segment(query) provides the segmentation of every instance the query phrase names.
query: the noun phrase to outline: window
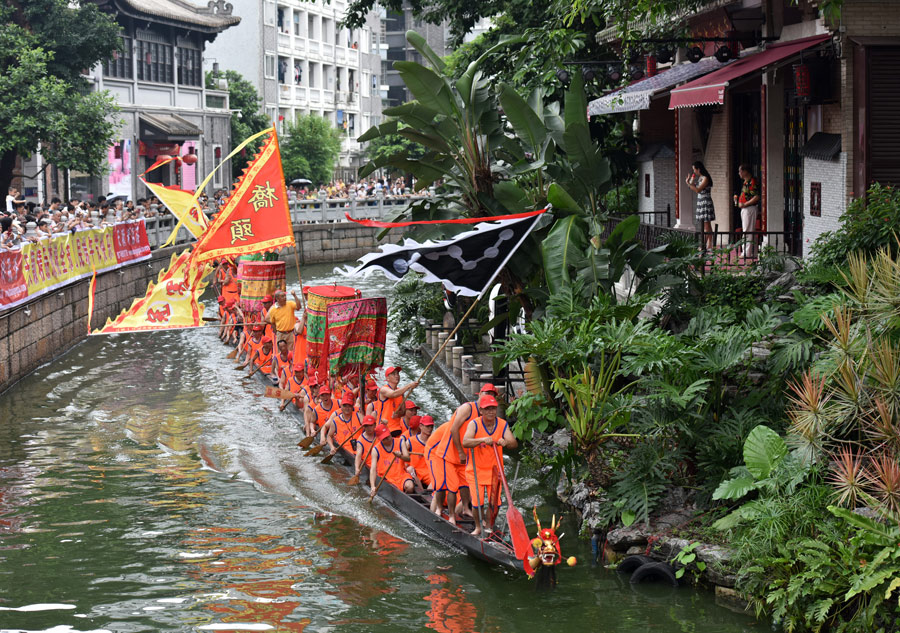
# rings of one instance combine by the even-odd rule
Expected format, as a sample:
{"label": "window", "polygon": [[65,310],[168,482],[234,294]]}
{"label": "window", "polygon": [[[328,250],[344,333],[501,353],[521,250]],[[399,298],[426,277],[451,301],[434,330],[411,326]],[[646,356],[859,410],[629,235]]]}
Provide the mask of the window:
{"label": "window", "polygon": [[120,38],[120,50],[113,51],[113,56],[104,63],[104,76],[115,78],[123,78],[130,79],[133,75],[133,69],[132,62],[133,58],[132,45],[132,38],[126,37]]}
{"label": "window", "polygon": [[302,68],[300,60],[294,60],[293,67],[293,76],[295,85],[302,85]]}
{"label": "window", "polygon": [[315,28],[315,19],[312,14],[308,14],[307,27],[307,37],[310,39],[317,39]]}
{"label": "window", "polygon": [[[213,179],[213,187],[217,189],[222,187],[222,169],[218,169],[214,172]],[[215,158],[217,163],[221,160],[222,156],[222,150],[221,145],[213,145],[213,154]]]}
{"label": "window", "polygon": [[267,106],[266,109],[266,114],[269,119],[270,123],[275,123],[277,118],[277,107]]}
{"label": "window", "polygon": [[296,36],[301,36],[301,11],[295,10],[293,14],[293,18],[294,34]]}
{"label": "window", "polygon": [[370,94],[370,86],[371,84],[370,73],[363,71],[362,76],[361,93],[363,97],[368,97]]}
{"label": "window", "polygon": [[173,83],[173,45],[138,39],[136,52],[138,59],[137,70],[138,80],[166,83]]}
{"label": "window", "polygon": [[347,88],[350,94],[355,94],[358,89],[356,78],[356,72],[352,69],[348,69],[348,84]]}
{"label": "window", "polygon": [[286,78],[288,73],[288,62],[287,58],[283,57],[279,57],[278,62],[277,75],[278,83],[283,84],[286,82]]}
{"label": "window", "polygon": [[182,85],[193,86],[200,86],[202,82],[202,72],[201,51],[197,49],[179,47],[178,52],[178,83]]}
{"label": "window", "polygon": [[274,79],[276,75],[276,59],[275,55],[271,54],[265,54],[265,77]]}
{"label": "window", "polygon": [[822,186],[821,182],[810,182],[810,216],[821,217],[822,213],[821,206],[821,202]]}
{"label": "window", "polygon": [[285,9],[281,7],[277,7],[277,26],[280,32],[285,32]]}
{"label": "window", "polygon": [[644,180],[644,197],[648,198],[651,197],[650,177],[650,173],[646,173]]}
{"label": "window", "polygon": [[266,0],[264,10],[265,16],[265,24],[270,25],[274,25],[276,22],[276,10],[274,2],[270,0]]}
{"label": "window", "polygon": [[318,64],[311,62],[309,64],[309,72],[308,83],[310,88],[316,88],[318,84]]}

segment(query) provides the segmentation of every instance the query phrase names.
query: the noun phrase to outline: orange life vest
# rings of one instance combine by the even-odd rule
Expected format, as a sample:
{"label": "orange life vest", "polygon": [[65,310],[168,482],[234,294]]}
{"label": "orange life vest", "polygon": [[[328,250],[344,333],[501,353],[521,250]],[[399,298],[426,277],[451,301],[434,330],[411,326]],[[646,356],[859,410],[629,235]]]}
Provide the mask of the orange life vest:
{"label": "orange life vest", "polygon": [[333,398],[331,400],[331,404],[330,408],[326,409],[320,403],[316,403],[312,408],[315,415],[314,424],[317,429],[321,428],[328,420],[330,416],[334,413],[337,406]]}
{"label": "orange life vest", "polygon": [[255,364],[261,367],[260,371],[267,374],[271,373],[274,353],[274,348],[270,348],[269,352],[265,354],[261,342],[257,349],[258,351],[258,355]]}
{"label": "orange life vest", "polygon": [[391,398],[383,398],[379,389],[375,403],[375,408],[376,414],[380,422],[386,425],[390,431],[402,430],[403,426],[400,418],[394,418],[393,414],[397,409],[403,399],[402,395]]}
{"label": "orange life vest", "polygon": [[274,357],[274,362],[277,368],[277,372],[279,379],[282,375],[282,371],[288,374],[292,374],[293,360],[292,352],[288,351],[286,359],[282,359],[280,355],[276,353]]}
{"label": "orange life vest", "polygon": [[367,439],[363,431],[357,438],[357,446],[362,446],[362,455],[366,466],[371,466],[371,455],[370,450],[375,442],[374,435],[371,439]]}
{"label": "orange life vest", "polygon": [[377,473],[379,477],[386,478],[388,482],[402,490],[403,484],[405,480],[410,478],[405,469],[405,462],[397,456],[396,460],[392,452],[401,450],[401,445],[407,441],[402,438],[391,438],[391,443],[390,448],[385,448],[381,442],[377,442],[372,451],[372,458],[377,467]]}
{"label": "orange life vest", "polygon": [[[469,450],[473,458],[468,460],[466,467],[466,478],[474,487],[475,477],[474,469],[477,469],[477,482],[482,487],[490,487],[492,482],[492,472],[497,464],[495,450],[499,452],[500,462],[502,466],[503,449],[501,446],[481,444]],[[507,429],[507,422],[503,419],[497,418],[493,431],[488,431],[484,424],[483,418],[479,417],[472,422],[476,428],[474,438],[480,438],[491,437],[495,442],[503,437]],[[464,434],[468,426],[462,428]]]}
{"label": "orange life vest", "polygon": [[[449,463],[458,464],[463,464],[456,447],[452,440],[452,434],[449,429],[451,422],[436,429],[432,436],[445,426],[448,427],[435,449],[436,454]],[[470,415],[459,427],[460,442],[468,427],[468,423],[482,415],[479,409],[476,402],[469,402],[470,408]]]}
{"label": "orange life vest", "polygon": [[[409,439],[410,445],[410,463],[414,468],[419,479],[425,487],[430,483],[431,477],[429,465],[426,456],[427,446],[428,442],[422,442],[418,435],[414,435]],[[421,453],[421,455],[416,455],[411,453]]]}
{"label": "orange life vest", "polygon": [[362,421],[358,412],[354,411],[345,419],[343,415],[340,411],[336,411],[330,416],[330,421],[334,423],[335,429],[334,441],[339,445],[341,444],[350,436],[361,427]]}

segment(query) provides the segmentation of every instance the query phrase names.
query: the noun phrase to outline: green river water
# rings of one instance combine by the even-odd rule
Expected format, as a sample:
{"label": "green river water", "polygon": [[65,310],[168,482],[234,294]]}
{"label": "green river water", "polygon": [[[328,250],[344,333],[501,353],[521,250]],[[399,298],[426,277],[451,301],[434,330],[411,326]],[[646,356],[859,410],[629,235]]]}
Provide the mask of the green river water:
{"label": "green river water", "polygon": [[[437,544],[379,502],[369,506],[364,491],[346,486],[347,472],[340,466],[322,466],[295,447],[300,435],[297,417],[277,411],[277,402],[260,397],[261,384],[239,378],[212,328],[184,332],[92,337],[0,395],[0,631],[88,632],[189,631],[279,631],[500,633],[574,631],[727,633],[765,631],[769,627],[715,605],[711,592],[631,584],[613,571],[590,565],[590,544],[574,537],[575,521],[566,516],[562,553],[579,557],[578,566],[560,570],[558,590],[540,594],[524,575],[490,567]],[[522,467],[515,496],[522,509],[540,504],[544,516],[560,509],[550,490]],[[412,395],[425,412],[446,420],[455,401],[433,373]],[[405,381],[417,375],[423,361],[399,350],[389,342],[387,364],[403,364]],[[391,283],[379,276],[353,281],[367,295],[390,294]],[[305,282],[345,282],[327,266],[304,270]]]}

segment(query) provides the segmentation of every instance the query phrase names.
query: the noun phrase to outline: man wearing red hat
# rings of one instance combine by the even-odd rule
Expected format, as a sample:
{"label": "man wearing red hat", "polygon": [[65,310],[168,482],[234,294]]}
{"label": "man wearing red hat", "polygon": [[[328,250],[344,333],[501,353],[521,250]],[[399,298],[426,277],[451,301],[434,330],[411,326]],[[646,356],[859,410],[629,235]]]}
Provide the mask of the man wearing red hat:
{"label": "man wearing red hat", "polygon": [[225,312],[224,307],[226,300],[222,294],[217,297],[218,309],[218,316],[221,322],[223,318]]}
{"label": "man wearing red hat", "polygon": [[362,424],[363,429],[357,439],[356,444],[355,474],[358,478],[364,465],[371,466],[371,451],[376,439],[375,430],[377,421],[375,417],[367,414],[363,419]]}
{"label": "man wearing red hat", "polygon": [[259,338],[259,344],[254,347],[246,362],[239,366],[240,370],[249,366],[247,377],[250,377],[258,369],[264,373],[272,377],[274,351],[271,338],[267,336],[263,336]]}
{"label": "man wearing red hat", "polygon": [[498,417],[498,402],[494,396],[486,393],[479,398],[478,407],[483,415],[468,423],[462,441],[463,448],[468,450],[471,457],[466,464],[466,477],[469,487],[475,514],[476,527],[471,534],[481,535],[483,529],[488,530],[493,528],[492,524],[488,525],[490,517],[495,516],[495,507],[499,500],[493,500],[489,498],[493,483],[493,471],[496,466],[498,456],[501,466],[503,462],[503,447],[516,448],[518,444],[506,421]]}
{"label": "man wearing red hat", "polygon": [[330,449],[331,454],[336,454],[338,446],[355,433],[363,425],[359,413],[355,411],[355,400],[353,394],[345,392],[341,395],[340,410],[333,413],[322,427],[320,433],[320,443],[327,443]]}
{"label": "man wearing red hat", "polygon": [[407,468],[407,472],[416,479],[416,488],[420,492],[431,488],[431,476],[429,464],[425,457],[426,445],[434,427],[434,421],[432,416],[425,415],[423,416],[415,416],[412,420],[411,428],[415,426],[415,433],[410,439],[410,464]]}
{"label": "man wearing red hat", "polygon": [[281,385],[290,376],[293,365],[293,355],[291,350],[288,346],[286,341],[280,339],[276,344],[276,352],[274,358],[274,364],[273,373],[277,378],[277,384]]}
{"label": "man wearing red hat", "polygon": [[286,301],[286,293],[282,290],[277,290],[274,295],[275,304],[269,308],[265,318],[275,329],[275,336],[276,340],[286,340],[290,348],[293,350],[295,342],[294,333],[294,328],[296,319],[295,314],[301,304],[295,293],[292,291],[293,301]]}
{"label": "man wearing red hat", "polygon": [[337,409],[335,403],[332,399],[332,393],[327,384],[322,384],[319,389],[317,400],[313,406],[307,407],[306,424],[306,432],[308,436],[312,436],[327,422],[329,418]]}
{"label": "man wearing red hat", "polygon": [[400,379],[401,366],[385,368],[385,375],[387,384],[380,387],[377,400],[374,408],[379,421],[387,426],[392,436],[399,437],[402,433],[402,425],[401,420],[406,410],[401,406],[406,394],[419,385],[418,381],[414,381],[401,388],[398,387]]}
{"label": "man wearing red hat", "polygon": [[[436,430],[431,436],[427,456],[432,472],[432,478],[435,488],[435,493],[432,503],[432,511],[439,515],[443,506],[444,496],[447,496],[449,520],[455,524],[457,510],[461,514],[469,516],[470,497],[465,472],[466,459],[467,455],[461,443],[462,435],[469,422],[481,416],[477,402],[466,402],[455,411],[449,422]],[[491,384],[485,384],[480,391],[481,396],[488,394],[496,397],[496,388]],[[458,492],[460,502],[458,510],[455,503]]]}
{"label": "man wearing red hat", "polygon": [[407,440],[402,437],[393,437],[386,425],[380,424],[376,427],[375,436],[375,443],[373,447],[371,460],[372,466],[369,473],[370,497],[376,494],[377,480],[380,477],[404,492],[408,494],[414,491],[413,478],[406,472],[404,462],[409,462],[410,458]]}
{"label": "man wearing red hat", "polygon": [[295,362],[293,366],[293,373],[288,375],[280,387],[301,396],[290,399],[283,400],[279,410],[283,411],[292,400],[299,410],[303,411],[305,407],[306,396],[308,393],[308,387],[306,383],[305,370],[305,364],[302,362]]}
{"label": "man wearing red hat", "polygon": [[239,341],[243,328],[242,326],[244,318],[243,313],[237,303],[234,299],[226,299],[224,306],[224,322],[228,325],[222,328],[221,337],[223,341],[235,343]]}
{"label": "man wearing red hat", "polygon": [[401,434],[408,440],[413,436],[414,436],[417,430],[413,428],[412,422],[414,418],[418,418],[418,407],[412,400],[405,400],[405,412],[401,420]]}

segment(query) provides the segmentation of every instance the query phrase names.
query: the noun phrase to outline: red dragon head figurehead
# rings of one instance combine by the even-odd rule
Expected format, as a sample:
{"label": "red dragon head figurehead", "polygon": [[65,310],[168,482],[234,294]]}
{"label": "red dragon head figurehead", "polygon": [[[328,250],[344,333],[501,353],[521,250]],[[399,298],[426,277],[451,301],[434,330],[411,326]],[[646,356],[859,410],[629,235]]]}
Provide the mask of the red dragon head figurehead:
{"label": "red dragon head figurehead", "polygon": [[[524,564],[525,572],[532,578],[540,571],[546,572],[547,578],[545,583],[551,587],[556,585],[555,567],[562,562],[561,552],[559,543],[564,534],[557,535],[556,531],[559,525],[554,514],[549,528],[542,527],[535,506],[533,514],[537,527],[537,537],[531,541],[533,555],[526,557]],[[574,566],[577,562],[575,557],[569,557],[566,561],[567,565]]]}

